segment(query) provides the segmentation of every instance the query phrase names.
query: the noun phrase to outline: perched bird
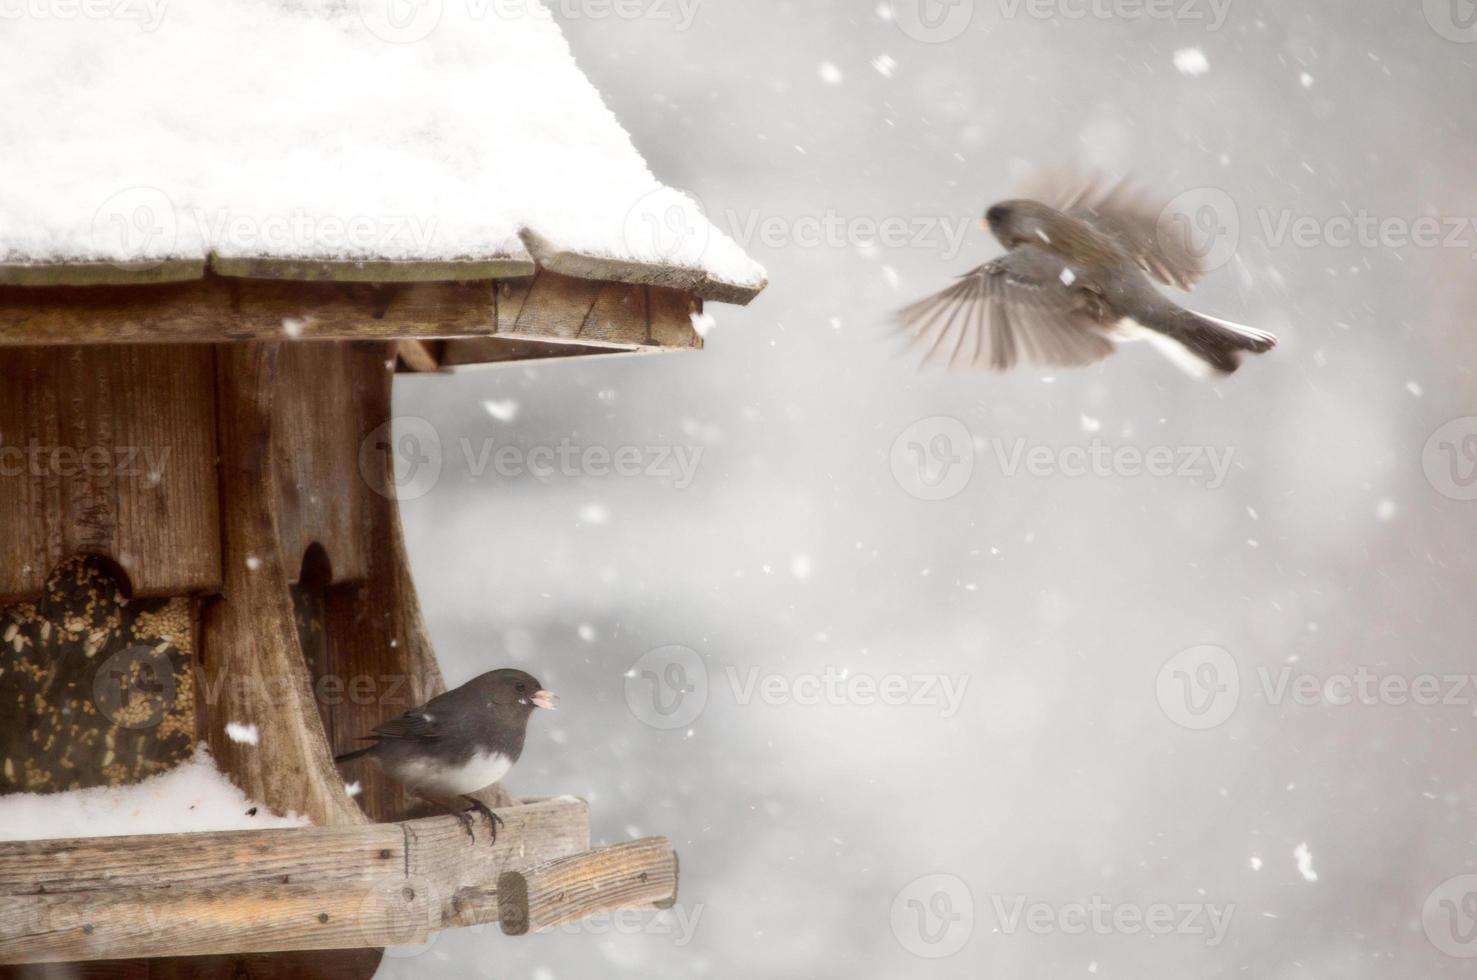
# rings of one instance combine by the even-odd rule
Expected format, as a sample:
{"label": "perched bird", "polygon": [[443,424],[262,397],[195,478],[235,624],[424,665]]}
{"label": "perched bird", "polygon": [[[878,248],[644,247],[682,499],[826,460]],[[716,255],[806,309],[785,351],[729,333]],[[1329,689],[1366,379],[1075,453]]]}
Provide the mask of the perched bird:
{"label": "perched bird", "polygon": [[1060,184],[1045,189],[1055,206],[1033,199],[1008,200],[990,207],[981,222],[1007,250],[1005,254],[960,277],[955,285],[902,309],[897,316],[910,344],[925,348],[924,365],[941,355],[950,367],[984,367],[1002,371],[1021,363],[1058,367],[1082,366],[1103,359],[1115,351],[1115,342],[1146,339],[1178,365],[1199,377],[1234,373],[1246,353],[1264,353],[1278,343],[1272,334],[1187,310],[1156,290],[1150,279],[1188,291],[1204,276],[1204,263],[1186,237],[1174,231],[1162,210],[1122,185],[1089,182],[1073,191]]}
{"label": "perched bird", "polygon": [[[501,780],[518,760],[523,749],[529,719],[535,708],[554,709],[557,698],[528,673],[514,669],[501,669],[484,674],[374,728],[372,735],[361,737],[374,745],[335,757],[337,763],[365,757],[377,763],[386,774],[418,795],[453,812],[473,838],[471,810],[487,815],[495,842],[500,819],[483,803],[470,795]],[[470,805],[470,811],[455,805],[458,798]]]}

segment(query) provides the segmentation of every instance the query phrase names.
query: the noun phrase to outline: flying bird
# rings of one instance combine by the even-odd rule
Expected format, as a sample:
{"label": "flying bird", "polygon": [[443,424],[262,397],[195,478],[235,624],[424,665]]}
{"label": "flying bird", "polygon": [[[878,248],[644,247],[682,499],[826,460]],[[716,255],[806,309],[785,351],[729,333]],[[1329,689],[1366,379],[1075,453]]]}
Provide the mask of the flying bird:
{"label": "flying bird", "polygon": [[1146,339],[1174,362],[1199,378],[1235,373],[1246,354],[1266,352],[1278,344],[1274,334],[1186,310],[1156,289],[1151,279],[1189,292],[1205,273],[1204,263],[1186,237],[1172,229],[1164,210],[1124,185],[1087,181],[1073,191],[1060,182],[1044,189],[1041,196],[1058,202],[1052,205],[1030,197],[1004,201],[989,207],[981,223],[1007,250],[1005,254],[961,276],[953,286],[900,310],[897,318],[910,346],[924,349],[923,365],[942,357],[949,367],[1007,370],[1020,363],[1056,367],[1076,367],[1096,362],[1115,352],[1118,342]]}
{"label": "flying bird", "polygon": [[[455,814],[474,840],[472,810],[487,815],[494,843],[501,818],[472,794],[501,780],[522,755],[530,715],[536,708],[553,709],[557,698],[528,673],[514,669],[501,669],[484,674],[374,728],[372,734],[361,738],[375,743],[362,749],[335,757],[341,763],[364,757],[379,765],[385,774],[419,796]],[[458,798],[471,806],[470,810],[456,806]]]}

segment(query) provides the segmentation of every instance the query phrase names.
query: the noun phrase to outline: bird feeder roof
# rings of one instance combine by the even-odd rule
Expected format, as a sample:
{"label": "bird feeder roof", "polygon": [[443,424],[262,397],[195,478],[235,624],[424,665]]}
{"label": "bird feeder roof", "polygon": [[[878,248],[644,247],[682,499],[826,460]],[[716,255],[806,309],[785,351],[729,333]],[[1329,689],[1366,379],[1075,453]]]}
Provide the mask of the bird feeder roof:
{"label": "bird feeder roof", "polygon": [[705,218],[694,200],[660,183],[577,65],[558,26],[538,0],[195,0],[116,0],[71,5],[29,5],[0,32],[0,86],[13,95],[0,131],[0,286],[58,286],[178,282],[207,276],[352,282],[436,282],[528,276],[538,267],[572,277],[667,286],[710,300],[745,303],[765,287],[765,271]]}

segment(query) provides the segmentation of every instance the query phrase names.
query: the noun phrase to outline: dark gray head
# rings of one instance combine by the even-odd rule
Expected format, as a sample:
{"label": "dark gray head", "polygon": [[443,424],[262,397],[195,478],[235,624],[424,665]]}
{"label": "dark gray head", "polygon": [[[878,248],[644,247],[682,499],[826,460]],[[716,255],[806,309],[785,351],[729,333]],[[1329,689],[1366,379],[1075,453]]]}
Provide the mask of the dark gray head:
{"label": "dark gray head", "polygon": [[981,224],[995,235],[1002,245],[1009,250],[1026,243],[1051,244],[1049,230],[1062,216],[1054,209],[1035,201],[1017,199],[999,202],[988,209]]}
{"label": "dark gray head", "polygon": [[477,696],[485,701],[498,715],[512,713],[527,716],[536,708],[554,709],[557,696],[545,689],[538,680],[526,672],[516,669],[500,669],[481,675],[467,685],[476,690]]}

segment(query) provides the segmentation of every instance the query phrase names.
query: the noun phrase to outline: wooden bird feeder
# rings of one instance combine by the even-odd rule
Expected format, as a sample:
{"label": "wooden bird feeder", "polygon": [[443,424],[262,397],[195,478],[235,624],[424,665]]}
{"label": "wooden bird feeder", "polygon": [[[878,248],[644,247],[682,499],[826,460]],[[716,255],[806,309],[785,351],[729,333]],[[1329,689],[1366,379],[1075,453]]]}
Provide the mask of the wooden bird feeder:
{"label": "wooden bird feeder", "polygon": [[[383,946],[422,943],[440,929],[494,922],[514,936],[615,909],[667,907],[675,900],[677,865],[671,846],[660,837],[592,851],[586,803],[573,798],[514,800],[498,787],[485,795],[506,823],[492,847],[480,822],[473,842],[453,816],[430,816],[371,766],[354,771],[363,789],[351,797],[332,757],[377,723],[445,690],[417,605],[396,504],[391,399],[394,374],[576,355],[699,350],[693,319],[705,300],[746,302],[764,286],[761,276],[735,277],[705,260],[583,247],[525,220],[513,239],[455,256],[331,255],[320,244],[251,251],[177,239],[173,253],[143,255],[100,246],[57,256],[7,253],[0,213],[0,714],[0,794],[128,785],[176,766],[205,740],[219,769],[256,803],[312,822],[301,828],[0,843],[0,964],[90,961],[88,975],[372,975]],[[621,225],[642,197],[640,181],[589,220]],[[169,22],[129,43],[198,45],[199,37],[169,38]],[[256,730],[254,742],[227,731]]]}

